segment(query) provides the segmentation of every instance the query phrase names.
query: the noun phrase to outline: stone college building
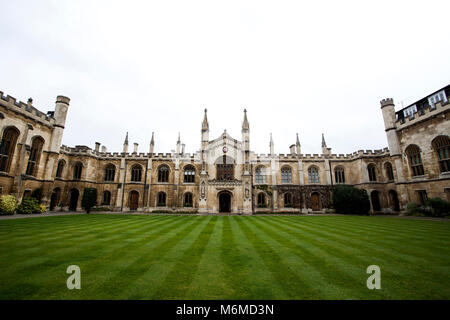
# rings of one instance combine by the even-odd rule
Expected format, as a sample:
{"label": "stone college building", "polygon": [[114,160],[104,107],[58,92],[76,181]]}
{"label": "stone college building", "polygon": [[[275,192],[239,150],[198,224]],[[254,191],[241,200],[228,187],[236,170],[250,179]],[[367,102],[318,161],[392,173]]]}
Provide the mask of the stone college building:
{"label": "stone college building", "polygon": [[382,99],[381,106],[389,148],[379,150],[360,150],[351,154],[333,154],[322,136],[322,154],[303,154],[298,136],[295,144],[291,145],[289,154],[274,154],[274,142],[270,139],[270,154],[256,154],[251,151],[249,120],[244,109],[240,141],[225,132],[211,141],[206,109],[202,124],[200,149],[194,154],[186,154],[179,137],[175,153],[156,153],[153,135],[148,153],[138,153],[138,144],[129,150],[128,134],[121,152],[110,153],[97,142],[94,149],[84,146],[69,147],[61,144],[70,98],[57,96],[55,110],[44,113],[34,107],[30,98],[26,104],[0,92],[0,193],[14,195],[19,201],[37,189],[42,189],[42,202],[51,210],[81,210],[81,197],[85,188],[94,187],[98,192],[98,204],[113,211],[159,212],[164,211],[193,211],[201,213],[226,213],[249,214],[257,212],[294,212],[298,213],[325,212],[330,208],[332,188],[338,184],[347,184],[366,190],[370,198],[372,212],[394,212],[404,210],[408,202],[423,203],[429,196],[450,200],[450,158],[449,85],[396,112],[393,99]]}

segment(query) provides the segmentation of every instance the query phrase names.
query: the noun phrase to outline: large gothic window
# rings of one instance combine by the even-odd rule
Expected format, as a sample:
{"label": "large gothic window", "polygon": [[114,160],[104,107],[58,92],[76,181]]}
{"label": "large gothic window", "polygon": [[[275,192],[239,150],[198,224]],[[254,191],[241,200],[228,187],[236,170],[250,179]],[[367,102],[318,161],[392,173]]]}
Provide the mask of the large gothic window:
{"label": "large gothic window", "polygon": [[217,163],[216,165],[217,175],[217,180],[222,181],[230,181],[234,180],[234,167],[232,159],[225,156],[223,156],[221,163]]}
{"label": "large gothic window", "polygon": [[32,143],[29,157],[26,172],[26,174],[32,176],[37,176],[37,173],[42,150],[44,144],[44,140],[40,137],[34,137]]}
{"label": "large gothic window", "polygon": [[290,167],[283,167],[281,170],[281,182],[284,183],[292,183],[292,171]]}
{"label": "large gothic window", "polygon": [[115,175],[115,166],[112,164],[108,164],[105,168],[104,182],[105,181],[110,182],[114,181]]}
{"label": "large gothic window", "polygon": [[62,159],[58,161],[58,163],[56,173],[56,178],[61,178],[62,176],[63,171],[65,166],[65,161]]}
{"label": "large gothic window", "polygon": [[168,182],[169,180],[169,167],[166,165],[161,165],[158,169],[158,182]]}
{"label": "large gothic window", "polygon": [[266,184],[266,171],[265,167],[261,166],[257,168],[255,174],[256,184]]}
{"label": "large gothic window", "polygon": [[83,166],[81,162],[77,162],[74,166],[73,177],[74,180],[80,180],[81,178]]}
{"label": "large gothic window", "polygon": [[313,166],[312,166],[308,168],[308,175],[309,183],[311,184],[315,184],[319,183],[319,171],[317,167]]}
{"label": "large gothic window", "polygon": [[9,172],[12,159],[14,154],[16,143],[20,133],[15,127],[9,127],[4,131],[2,139],[0,143],[0,171]]}
{"label": "large gothic window", "polygon": [[438,136],[432,141],[432,145],[438,155],[440,171],[443,172],[449,172],[450,170],[450,138],[447,136]]}
{"label": "large gothic window", "polygon": [[373,182],[377,181],[376,172],[376,168],[374,164],[369,164],[367,168],[368,171],[369,181]]}
{"label": "large gothic window", "polygon": [[187,183],[194,183],[195,181],[195,169],[193,166],[189,165],[185,167],[184,172],[184,182]]}
{"label": "large gothic window", "polygon": [[136,164],[132,167],[131,174],[131,181],[134,182],[141,182],[142,178],[142,166],[138,164]]}
{"label": "large gothic window", "polygon": [[389,162],[388,161],[385,165],[386,174],[388,181],[392,181],[394,180],[394,176],[392,164]]}
{"label": "large gothic window", "polygon": [[422,163],[421,152],[420,148],[416,145],[409,145],[406,149],[405,151],[408,156],[410,166],[412,173],[413,176],[419,176],[424,175],[424,168]]}
{"label": "large gothic window", "polygon": [[335,180],[336,184],[344,184],[345,182],[345,175],[344,168],[340,166],[338,167],[336,167],[334,172],[335,176]]}

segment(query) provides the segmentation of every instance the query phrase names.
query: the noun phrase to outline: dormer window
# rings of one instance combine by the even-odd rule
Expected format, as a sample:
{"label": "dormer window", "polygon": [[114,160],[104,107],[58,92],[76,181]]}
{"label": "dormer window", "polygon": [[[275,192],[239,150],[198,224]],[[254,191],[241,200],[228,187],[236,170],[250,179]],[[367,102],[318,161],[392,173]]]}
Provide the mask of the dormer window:
{"label": "dormer window", "polygon": [[435,104],[439,102],[447,102],[448,100],[444,90],[441,90],[441,91],[429,97],[428,96],[428,101],[431,108],[433,109],[435,108]]}

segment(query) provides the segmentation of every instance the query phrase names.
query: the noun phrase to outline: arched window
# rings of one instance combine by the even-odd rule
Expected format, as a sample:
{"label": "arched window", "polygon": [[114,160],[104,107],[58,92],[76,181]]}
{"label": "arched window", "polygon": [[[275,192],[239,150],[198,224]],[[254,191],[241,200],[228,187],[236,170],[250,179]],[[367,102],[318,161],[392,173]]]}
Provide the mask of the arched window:
{"label": "arched window", "polygon": [[372,182],[377,181],[376,172],[376,168],[374,164],[369,164],[367,168],[368,172],[369,180],[370,181]]}
{"label": "arched window", "polygon": [[258,194],[257,199],[257,206],[261,208],[266,207],[266,198],[264,193],[262,192]]}
{"label": "arched window", "polygon": [[314,184],[319,183],[319,171],[317,167],[313,166],[312,166],[308,168],[308,176],[309,182],[310,184]]}
{"label": "arched window", "polygon": [[104,191],[103,194],[103,198],[102,205],[110,205],[111,199],[111,195],[110,191]]}
{"label": "arched window", "polygon": [[262,166],[261,166],[257,168],[255,174],[256,184],[266,184],[266,168]]}
{"label": "arched window", "polygon": [[291,207],[293,206],[292,199],[292,194],[290,193],[285,193],[284,196],[284,207]]}
{"label": "arched window", "polygon": [[290,167],[283,167],[281,170],[281,182],[284,183],[292,183],[292,171]]}
{"label": "arched window", "polygon": [[160,192],[158,193],[157,206],[163,207],[166,206],[166,193],[162,192]]}
{"label": "arched window", "polygon": [[105,170],[104,181],[108,181],[110,182],[114,181],[115,175],[115,166],[112,164],[108,164],[105,168]]}
{"label": "arched window", "polygon": [[14,153],[17,140],[20,134],[19,130],[14,127],[9,127],[4,131],[0,145],[0,171],[9,172],[11,163]]}
{"label": "arched window", "polygon": [[131,174],[131,181],[134,182],[141,182],[142,178],[142,169],[141,165],[137,164],[136,164],[132,167]]}
{"label": "arched window", "polygon": [[432,145],[433,147],[436,151],[438,155],[439,159],[439,163],[440,171],[443,172],[449,172],[450,170],[450,138],[447,136],[438,136],[432,141]]}
{"label": "arched window", "polygon": [[44,140],[40,137],[34,137],[32,142],[30,154],[28,161],[26,172],[27,175],[33,176],[37,176],[37,173],[42,150],[44,144]]}
{"label": "arched window", "polygon": [[388,180],[388,181],[392,181],[394,180],[394,176],[392,164],[389,162],[388,162],[385,164],[386,176]]}
{"label": "arched window", "polygon": [[77,162],[74,166],[73,177],[74,180],[80,180],[81,178],[83,166],[81,162]]}
{"label": "arched window", "polygon": [[225,156],[219,157],[216,161],[216,173],[217,180],[222,181],[233,181],[234,179],[234,159],[230,157],[228,157],[224,155]]}
{"label": "arched window", "polygon": [[56,178],[61,178],[62,176],[63,171],[65,166],[65,161],[62,159],[61,158],[58,162],[56,173]]}
{"label": "arched window", "polygon": [[166,165],[161,165],[158,169],[158,182],[168,182],[169,180],[169,167]]}
{"label": "arched window", "polygon": [[340,167],[336,167],[334,172],[335,176],[335,180],[336,184],[344,184],[345,182],[345,175],[344,168],[339,166]]}
{"label": "arched window", "polygon": [[410,166],[412,173],[413,176],[419,176],[424,175],[424,168],[422,163],[421,152],[420,148],[416,145],[409,145],[406,149],[405,151],[408,157]]}
{"label": "arched window", "polygon": [[195,169],[193,166],[189,165],[184,168],[184,182],[187,183],[194,183],[195,181]]}
{"label": "arched window", "polygon": [[193,207],[193,197],[192,193],[188,192],[184,194],[184,207]]}

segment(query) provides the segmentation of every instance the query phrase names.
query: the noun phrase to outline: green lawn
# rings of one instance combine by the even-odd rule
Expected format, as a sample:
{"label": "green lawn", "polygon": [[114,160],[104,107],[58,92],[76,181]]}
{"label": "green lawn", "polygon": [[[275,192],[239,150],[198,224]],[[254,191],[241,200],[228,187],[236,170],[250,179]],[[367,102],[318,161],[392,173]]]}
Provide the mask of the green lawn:
{"label": "green lawn", "polygon": [[[96,215],[82,215],[6,220],[0,220],[0,299],[450,299],[450,223],[446,222],[382,217],[328,216],[179,216]],[[66,268],[70,265],[78,265],[81,269],[81,290],[68,290]],[[366,268],[370,265],[378,265],[381,269],[381,290],[368,290]]]}

